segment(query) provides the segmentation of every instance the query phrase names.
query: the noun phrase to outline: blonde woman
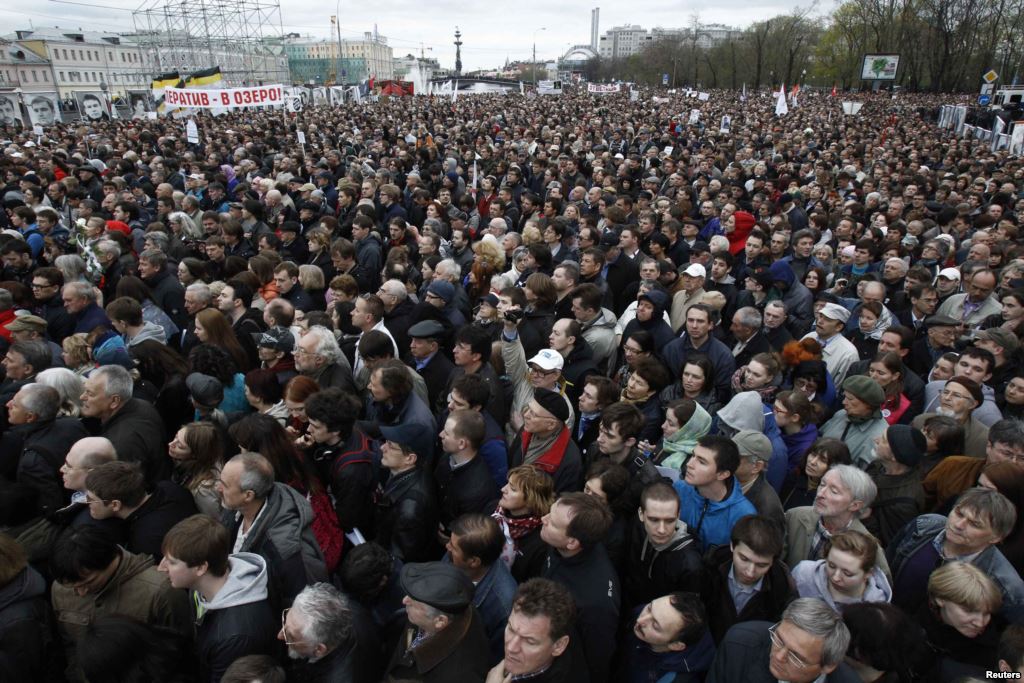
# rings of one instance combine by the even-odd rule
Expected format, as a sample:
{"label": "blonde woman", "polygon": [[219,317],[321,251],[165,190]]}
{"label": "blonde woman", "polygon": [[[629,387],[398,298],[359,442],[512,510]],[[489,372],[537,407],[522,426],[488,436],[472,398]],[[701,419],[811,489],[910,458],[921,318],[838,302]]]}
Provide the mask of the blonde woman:
{"label": "blonde woman", "polygon": [[62,344],[62,356],[66,368],[70,369],[77,375],[84,378],[97,366],[92,359],[90,351],[91,347],[85,333],[77,333],[65,338]]}

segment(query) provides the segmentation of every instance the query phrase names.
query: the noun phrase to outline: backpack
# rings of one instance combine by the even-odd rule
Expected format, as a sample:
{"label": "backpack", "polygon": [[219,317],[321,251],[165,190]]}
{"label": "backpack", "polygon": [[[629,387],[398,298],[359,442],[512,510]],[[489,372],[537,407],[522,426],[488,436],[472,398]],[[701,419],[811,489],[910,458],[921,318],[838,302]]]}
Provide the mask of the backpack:
{"label": "backpack", "polygon": [[312,531],[324,557],[328,574],[332,574],[337,567],[343,555],[344,545],[344,536],[330,497],[325,491],[306,494],[313,511]]}

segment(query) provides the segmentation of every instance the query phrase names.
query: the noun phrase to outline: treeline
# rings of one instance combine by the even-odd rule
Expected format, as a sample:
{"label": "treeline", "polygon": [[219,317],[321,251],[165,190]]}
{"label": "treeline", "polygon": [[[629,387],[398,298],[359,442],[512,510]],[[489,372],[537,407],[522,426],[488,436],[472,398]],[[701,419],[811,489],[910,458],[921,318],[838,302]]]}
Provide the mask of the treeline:
{"label": "treeline", "polygon": [[662,39],[647,46],[641,53],[622,60],[594,59],[586,64],[585,76],[592,80],[622,79],[659,86],[665,73],[674,87],[753,88],[798,83],[822,87],[857,88],[871,86],[859,80],[863,54],[895,53],[901,55],[896,84],[915,91],[977,91],[983,74],[993,67],[1000,75],[1002,84],[1024,79],[1024,0],[847,0],[825,17],[813,16],[810,10],[801,9],[753,24],[739,34],[710,48],[700,48],[701,28],[695,17],[684,40]]}

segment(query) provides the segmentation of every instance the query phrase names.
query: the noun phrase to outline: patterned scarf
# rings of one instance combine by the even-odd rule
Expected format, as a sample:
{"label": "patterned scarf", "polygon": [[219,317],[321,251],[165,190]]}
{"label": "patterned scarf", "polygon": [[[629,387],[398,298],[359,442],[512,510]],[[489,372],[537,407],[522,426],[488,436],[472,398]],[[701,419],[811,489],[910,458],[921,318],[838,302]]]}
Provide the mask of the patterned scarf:
{"label": "patterned scarf", "polygon": [[505,542],[500,559],[510,571],[516,559],[521,554],[518,549],[518,540],[541,526],[541,520],[539,516],[535,515],[520,517],[511,517],[499,504],[492,516],[499,524],[505,538]]}

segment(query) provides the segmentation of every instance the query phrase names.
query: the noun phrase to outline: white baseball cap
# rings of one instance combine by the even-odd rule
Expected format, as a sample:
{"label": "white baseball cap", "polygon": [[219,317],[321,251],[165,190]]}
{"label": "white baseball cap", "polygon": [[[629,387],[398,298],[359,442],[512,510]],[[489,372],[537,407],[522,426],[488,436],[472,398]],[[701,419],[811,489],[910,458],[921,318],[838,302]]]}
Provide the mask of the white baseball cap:
{"label": "white baseball cap", "polygon": [[706,278],[706,270],[703,265],[696,263],[691,263],[683,272],[682,274],[693,277]]}
{"label": "white baseball cap", "polygon": [[545,371],[562,370],[564,365],[564,359],[557,351],[550,349],[541,349],[534,357],[529,360],[529,363],[536,365]]}

